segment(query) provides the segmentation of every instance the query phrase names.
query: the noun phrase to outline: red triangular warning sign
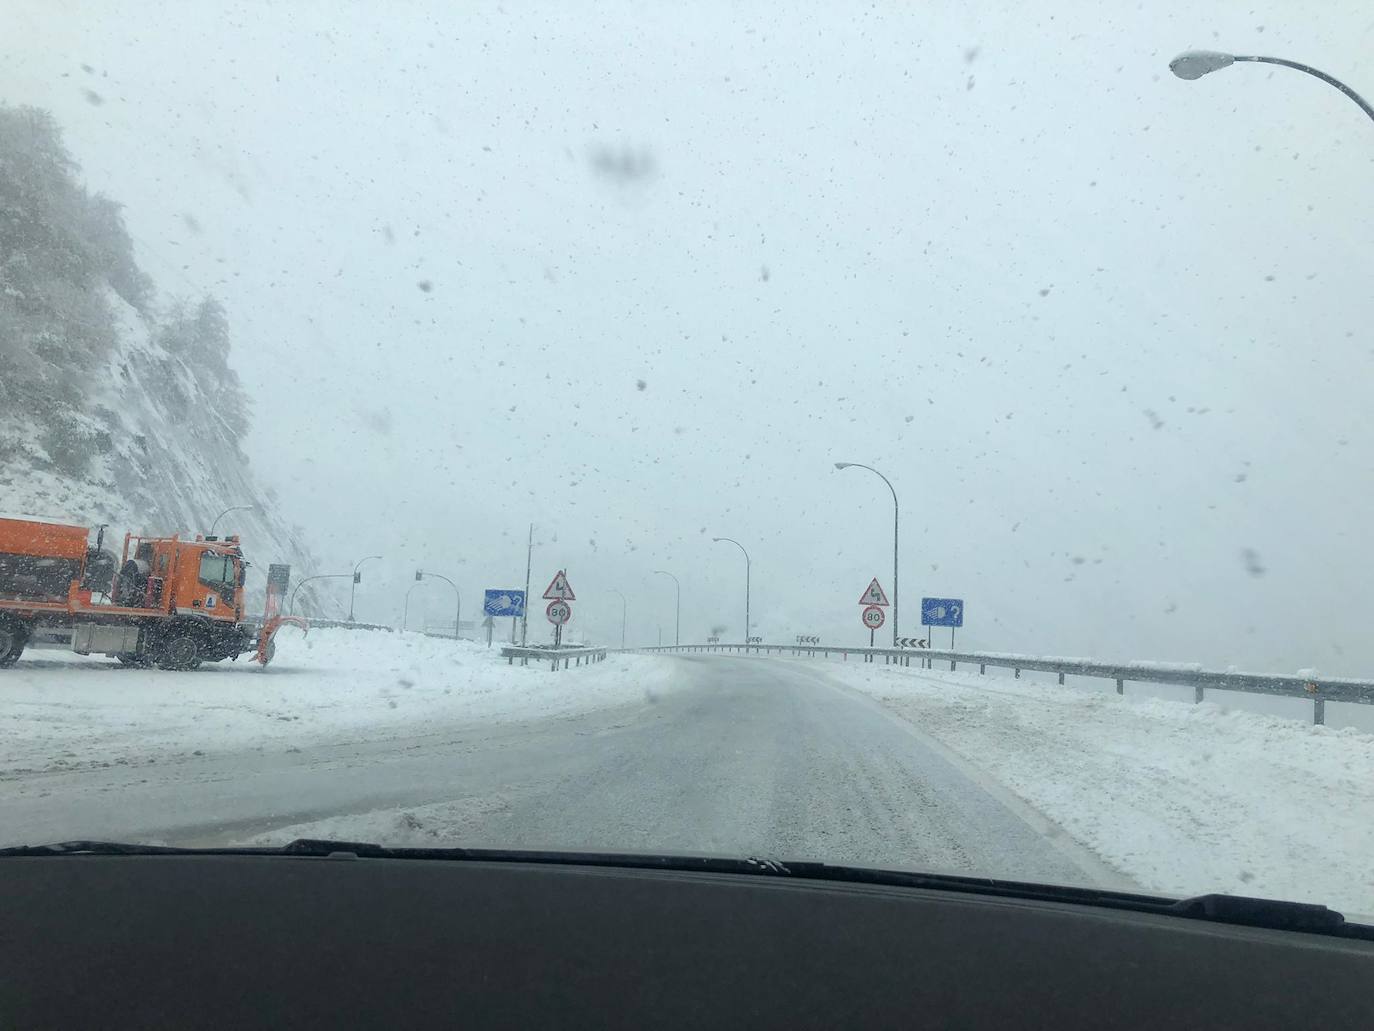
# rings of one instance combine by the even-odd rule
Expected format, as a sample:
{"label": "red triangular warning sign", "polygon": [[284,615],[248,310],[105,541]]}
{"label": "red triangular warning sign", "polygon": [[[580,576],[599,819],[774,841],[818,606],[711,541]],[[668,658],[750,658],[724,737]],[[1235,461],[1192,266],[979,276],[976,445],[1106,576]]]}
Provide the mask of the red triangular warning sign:
{"label": "red triangular warning sign", "polygon": [[560,570],[546,589],[542,596],[544,599],[569,601],[576,600],[575,595],[568,581],[565,572]]}
{"label": "red triangular warning sign", "polygon": [[875,576],[859,600],[859,604],[864,605],[888,606],[890,603],[883,589]]}

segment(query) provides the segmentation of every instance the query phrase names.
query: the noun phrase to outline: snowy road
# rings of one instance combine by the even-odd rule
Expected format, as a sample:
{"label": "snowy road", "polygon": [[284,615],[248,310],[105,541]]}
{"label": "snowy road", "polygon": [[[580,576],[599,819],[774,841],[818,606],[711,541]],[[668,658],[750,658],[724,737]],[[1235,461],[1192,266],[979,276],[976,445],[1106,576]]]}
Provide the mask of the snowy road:
{"label": "snowy road", "polygon": [[286,642],[268,671],[229,662],[186,674],[135,669],[39,651],[0,675],[0,844],[94,837],[204,844],[277,842],[306,835],[392,843],[680,851],[810,858],[1141,889],[1179,895],[1216,891],[1319,902],[1365,917],[1373,915],[1374,735],[1229,708],[1223,691],[1199,705],[1044,682],[842,661],[750,657],[613,655],[604,662],[557,672],[509,665],[483,646],[404,634],[320,630]]}
{"label": "snowy road", "polygon": [[[1069,883],[1123,883],[1062,834],[873,700],[842,686],[824,671],[801,663],[719,658],[667,660],[674,685],[586,711],[515,721],[441,718],[373,734],[361,727],[337,739],[295,745],[246,743],[242,749],[88,768],[10,773],[0,783],[0,827],[7,842],[103,837],[211,844],[311,834],[387,840],[499,846],[684,851],[828,859]],[[567,691],[581,674],[536,674],[538,682]]]}

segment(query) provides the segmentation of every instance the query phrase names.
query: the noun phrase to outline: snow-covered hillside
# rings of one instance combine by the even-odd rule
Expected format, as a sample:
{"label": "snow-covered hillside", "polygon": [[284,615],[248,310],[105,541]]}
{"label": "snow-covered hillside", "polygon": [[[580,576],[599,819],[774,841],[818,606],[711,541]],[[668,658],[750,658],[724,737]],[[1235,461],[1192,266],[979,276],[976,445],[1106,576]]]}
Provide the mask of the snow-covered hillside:
{"label": "snow-covered hillside", "polygon": [[[109,524],[112,541],[125,532],[192,535],[207,532],[217,515],[230,506],[253,505],[254,510],[234,512],[222,521],[216,532],[240,533],[249,562],[249,592],[260,591],[269,562],[291,562],[296,579],[307,574],[313,563],[300,532],[274,513],[272,497],[255,482],[248,462],[219,424],[217,414],[188,368],[157,342],[155,324],[108,289],[105,297],[116,318],[117,343],[102,366],[91,375],[83,437],[94,442],[82,474],[66,469],[44,446],[37,418],[21,404],[0,411],[0,452],[6,457],[0,472],[0,514],[66,521],[82,525]],[[175,374],[177,405],[149,381],[170,367]],[[175,406],[189,411],[189,418],[170,410]]]}
{"label": "snow-covered hillside", "polygon": [[231,333],[228,315],[211,296],[192,304],[163,298],[136,263],[118,204],[83,188],[53,120],[42,111],[0,107],[0,513],[89,525],[108,524],[115,544],[125,531],[155,534],[207,532],[216,516],[230,506],[254,506],[223,521],[218,531],[241,534],[250,565],[250,592],[260,591],[269,562],[290,562],[299,578],[313,566],[301,535],[276,514],[272,495],[256,483],[241,444],[249,424],[249,404],[229,361]]}

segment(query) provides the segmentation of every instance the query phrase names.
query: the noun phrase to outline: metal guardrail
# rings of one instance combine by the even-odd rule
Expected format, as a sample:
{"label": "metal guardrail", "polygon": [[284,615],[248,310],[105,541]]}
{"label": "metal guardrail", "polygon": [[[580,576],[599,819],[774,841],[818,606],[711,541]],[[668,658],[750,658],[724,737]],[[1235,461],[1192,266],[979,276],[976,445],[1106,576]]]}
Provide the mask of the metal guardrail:
{"label": "metal guardrail", "polygon": [[1067,675],[1114,679],[1117,694],[1123,694],[1127,682],[1147,682],[1194,688],[1194,702],[1202,703],[1206,689],[1310,699],[1313,703],[1313,724],[1324,724],[1326,700],[1374,705],[1374,680],[1207,670],[1198,665],[1145,662],[1108,663],[1087,659],[930,649],[893,649],[807,645],[730,644],[726,643],[636,648],[627,651],[647,653],[707,653],[786,654],[809,657],[838,655],[846,662],[852,654],[864,662],[875,662],[880,655],[886,664],[910,666],[914,658],[920,667],[933,668],[936,661],[948,661],[950,670],[957,670],[958,664],[976,665],[980,674],[985,674],[988,667],[1010,669],[1018,679],[1023,670],[1056,673],[1062,686]]}
{"label": "metal guardrail", "polygon": [[[338,619],[332,619],[320,617],[306,617],[312,629],[321,628],[335,628],[377,631],[391,631],[395,628],[386,625]],[[246,614],[242,621],[246,625],[262,626],[264,622],[262,614]]]}
{"label": "metal guardrail", "polygon": [[571,664],[581,665],[604,661],[608,653],[607,647],[545,647],[504,645],[501,649],[501,656],[508,659],[508,665],[513,665],[517,658],[522,666],[528,665],[530,659],[551,661],[550,671],[559,669],[560,661],[564,670]]}

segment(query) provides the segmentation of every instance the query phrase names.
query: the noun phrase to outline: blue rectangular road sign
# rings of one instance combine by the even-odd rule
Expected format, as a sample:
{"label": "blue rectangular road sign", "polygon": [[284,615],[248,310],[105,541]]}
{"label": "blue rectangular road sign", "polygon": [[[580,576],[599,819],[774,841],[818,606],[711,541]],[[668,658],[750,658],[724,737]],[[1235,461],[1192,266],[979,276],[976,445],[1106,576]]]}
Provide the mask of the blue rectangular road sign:
{"label": "blue rectangular road sign", "polygon": [[487,589],[484,595],[483,611],[485,615],[496,617],[523,617],[525,612],[525,592],[520,590]]}
{"label": "blue rectangular road sign", "polygon": [[921,604],[921,624],[931,626],[962,627],[964,606],[963,599],[923,598]]}

